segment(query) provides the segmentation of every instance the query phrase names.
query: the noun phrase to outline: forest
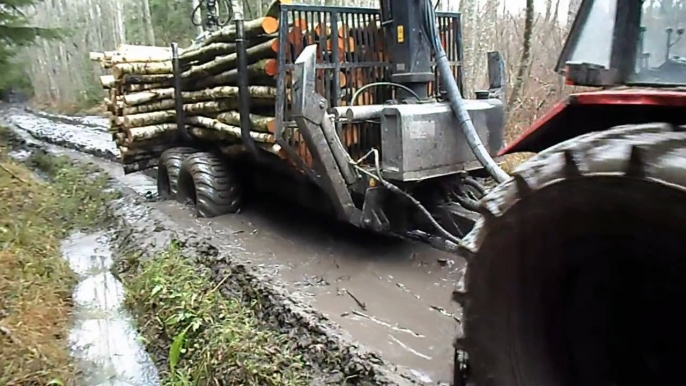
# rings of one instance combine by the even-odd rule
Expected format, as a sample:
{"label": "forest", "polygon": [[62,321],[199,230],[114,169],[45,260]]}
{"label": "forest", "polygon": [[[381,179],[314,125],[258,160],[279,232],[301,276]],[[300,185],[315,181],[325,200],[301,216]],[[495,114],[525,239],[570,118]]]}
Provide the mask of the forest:
{"label": "forest", "polygon": [[[0,27],[22,21],[11,18],[13,6],[19,10],[26,25],[40,28],[32,30],[40,36],[32,45],[18,44],[23,47],[8,63],[0,62],[0,66],[7,67],[0,75],[0,89],[9,83],[31,95],[33,102],[39,106],[67,112],[75,112],[100,105],[104,96],[98,77],[104,71],[89,60],[89,52],[115,49],[120,43],[167,46],[176,41],[180,47],[187,47],[203,29],[199,14],[194,12],[202,0],[0,0]],[[571,89],[553,69],[569,28],[581,1],[577,0],[441,0],[435,2],[439,11],[460,12],[463,22],[465,93],[468,97],[486,85],[487,75],[485,70],[487,51],[499,50],[505,58],[508,82],[508,120],[512,134],[531,123]],[[658,14],[682,21],[686,2],[675,0],[646,0]],[[324,5],[378,7],[378,2],[373,0],[302,0],[303,3]],[[270,0],[244,0],[245,19],[260,17],[269,5]],[[220,15],[226,13],[220,3]]]}

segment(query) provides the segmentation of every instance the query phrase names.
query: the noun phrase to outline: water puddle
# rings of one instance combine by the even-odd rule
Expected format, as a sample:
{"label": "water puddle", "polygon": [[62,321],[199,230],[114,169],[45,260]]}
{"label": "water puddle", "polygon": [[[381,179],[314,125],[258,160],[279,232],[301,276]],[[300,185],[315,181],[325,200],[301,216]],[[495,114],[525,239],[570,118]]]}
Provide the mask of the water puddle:
{"label": "water puddle", "polygon": [[124,289],[122,284],[110,271],[113,261],[107,234],[100,232],[91,234],[76,233],[62,243],[62,252],[73,271],[79,276],[79,283],[75,289],[73,296],[75,307],[74,324],[70,332],[69,341],[72,354],[83,376],[83,383],[88,385],[117,386],[158,386],[160,382],[156,368],[139,338],[131,316],[124,307]]}

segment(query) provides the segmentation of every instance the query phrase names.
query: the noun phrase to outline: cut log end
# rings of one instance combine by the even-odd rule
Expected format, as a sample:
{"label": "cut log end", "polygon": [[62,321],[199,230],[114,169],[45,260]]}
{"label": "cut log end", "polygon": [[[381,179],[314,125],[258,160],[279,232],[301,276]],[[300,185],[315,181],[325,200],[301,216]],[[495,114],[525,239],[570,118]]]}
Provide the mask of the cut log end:
{"label": "cut log end", "polygon": [[274,76],[278,75],[278,61],[275,59],[269,59],[265,64],[265,73],[270,76]]}
{"label": "cut log end", "polygon": [[277,32],[279,28],[279,21],[276,17],[268,16],[263,18],[262,24],[262,28],[266,34],[272,34]]}

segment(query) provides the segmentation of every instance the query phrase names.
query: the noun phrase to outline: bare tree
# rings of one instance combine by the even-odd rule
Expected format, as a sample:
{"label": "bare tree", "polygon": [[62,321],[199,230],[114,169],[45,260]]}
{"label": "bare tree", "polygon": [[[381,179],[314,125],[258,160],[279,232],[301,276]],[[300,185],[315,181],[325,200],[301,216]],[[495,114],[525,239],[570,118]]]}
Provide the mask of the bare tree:
{"label": "bare tree", "polygon": [[149,0],[143,0],[142,2],[144,19],[146,30],[147,42],[151,45],[155,45],[155,34],[153,26],[152,17]]}
{"label": "bare tree", "polygon": [[507,104],[511,108],[518,101],[520,92],[524,86],[530,65],[531,53],[531,45],[533,29],[534,9],[534,0],[527,0],[526,3],[524,33],[522,46],[522,50],[516,81]]}
{"label": "bare tree", "polygon": [[192,0],[192,11],[193,13],[191,17],[193,18],[193,23],[198,26],[197,27],[197,33],[201,35],[204,31],[202,20],[200,5],[200,0]]}

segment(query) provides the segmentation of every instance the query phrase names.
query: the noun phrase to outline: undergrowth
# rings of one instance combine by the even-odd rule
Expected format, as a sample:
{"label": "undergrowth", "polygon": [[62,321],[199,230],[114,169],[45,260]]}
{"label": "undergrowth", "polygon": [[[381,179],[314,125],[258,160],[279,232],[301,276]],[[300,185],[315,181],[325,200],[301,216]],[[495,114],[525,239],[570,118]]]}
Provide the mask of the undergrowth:
{"label": "undergrowth", "polygon": [[60,241],[72,230],[95,226],[103,217],[104,204],[110,197],[103,192],[107,177],[99,176],[86,168],[75,167],[65,159],[46,155],[32,156],[31,166],[41,167],[49,181],[38,179],[26,166],[15,163],[8,156],[7,130],[0,127],[0,385],[70,385],[76,382],[77,374],[70,358],[67,343],[72,306],[71,297],[76,280],[66,261],[60,254]]}
{"label": "undergrowth", "polygon": [[[124,278],[127,288],[127,304],[136,313],[143,334],[148,341],[167,342],[164,349],[169,351],[166,368],[160,369],[165,385],[309,385],[308,367],[305,360],[295,349],[286,334],[270,330],[261,324],[252,310],[237,299],[228,298],[219,293],[220,283],[213,283],[209,271],[202,269],[182,254],[178,246],[174,245],[154,258],[140,263],[140,274]],[[148,351],[156,352],[155,347]]]}

